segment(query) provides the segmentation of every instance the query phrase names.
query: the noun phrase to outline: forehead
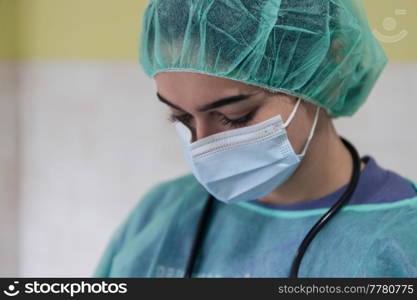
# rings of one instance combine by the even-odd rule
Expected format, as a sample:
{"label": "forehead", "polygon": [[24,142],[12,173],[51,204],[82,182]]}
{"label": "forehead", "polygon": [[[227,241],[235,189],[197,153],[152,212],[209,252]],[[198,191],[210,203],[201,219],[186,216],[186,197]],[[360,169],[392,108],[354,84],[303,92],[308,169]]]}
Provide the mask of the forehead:
{"label": "forehead", "polygon": [[260,88],[237,81],[225,78],[203,74],[190,72],[161,72],[154,76],[158,92],[162,95],[168,98],[183,97],[191,96],[195,97],[199,96],[201,98],[221,96],[219,97],[250,93],[260,89]]}

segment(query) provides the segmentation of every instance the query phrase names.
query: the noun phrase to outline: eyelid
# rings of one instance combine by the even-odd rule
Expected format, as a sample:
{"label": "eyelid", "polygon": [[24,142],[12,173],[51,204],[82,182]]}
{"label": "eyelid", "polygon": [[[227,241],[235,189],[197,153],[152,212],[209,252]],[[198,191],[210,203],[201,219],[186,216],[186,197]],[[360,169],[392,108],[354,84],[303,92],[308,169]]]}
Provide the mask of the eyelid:
{"label": "eyelid", "polygon": [[246,113],[242,116],[238,118],[234,119],[230,119],[233,121],[236,121],[242,119],[243,119],[249,116],[254,116],[258,111],[260,107],[261,106],[256,106],[258,107],[253,108]]}
{"label": "eyelid", "polygon": [[192,118],[192,116],[191,115],[186,113],[184,114],[177,115],[173,113],[170,113],[168,117],[169,121],[173,122],[178,121],[183,122],[185,118]]}
{"label": "eyelid", "polygon": [[176,117],[180,117],[191,116],[192,117],[190,114],[186,113],[180,114],[170,113],[170,115]]}
{"label": "eyelid", "polygon": [[222,116],[222,122],[224,125],[228,125],[231,127],[239,127],[244,126],[251,121],[256,113],[256,109],[254,110],[253,110],[241,117],[237,119],[230,119],[224,116]]}
{"label": "eyelid", "polygon": [[[246,126],[246,124],[250,122],[252,120],[259,108],[260,107],[256,107],[256,108],[247,113],[240,117],[235,119],[231,119],[226,116],[225,114],[218,112],[211,112],[211,114],[217,114],[220,118],[221,122],[224,126],[228,125],[230,127],[234,128]],[[170,122],[174,122],[178,121],[183,123],[187,125],[193,117],[191,114],[186,113],[177,115],[172,112],[171,111],[168,118]]]}

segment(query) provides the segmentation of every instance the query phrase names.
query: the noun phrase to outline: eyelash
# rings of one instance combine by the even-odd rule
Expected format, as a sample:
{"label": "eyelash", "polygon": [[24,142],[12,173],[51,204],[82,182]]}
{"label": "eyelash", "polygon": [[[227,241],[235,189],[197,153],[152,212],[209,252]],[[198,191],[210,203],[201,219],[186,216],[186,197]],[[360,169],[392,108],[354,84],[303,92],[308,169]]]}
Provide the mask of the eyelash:
{"label": "eyelash", "polygon": [[[233,120],[228,118],[223,115],[220,116],[221,121],[224,126],[228,125],[228,126],[233,128],[242,127],[249,123],[252,120],[256,110],[253,111],[238,119]],[[169,121],[172,122],[179,121],[187,125],[190,120],[191,120],[192,116],[188,114],[180,115],[169,114]]]}

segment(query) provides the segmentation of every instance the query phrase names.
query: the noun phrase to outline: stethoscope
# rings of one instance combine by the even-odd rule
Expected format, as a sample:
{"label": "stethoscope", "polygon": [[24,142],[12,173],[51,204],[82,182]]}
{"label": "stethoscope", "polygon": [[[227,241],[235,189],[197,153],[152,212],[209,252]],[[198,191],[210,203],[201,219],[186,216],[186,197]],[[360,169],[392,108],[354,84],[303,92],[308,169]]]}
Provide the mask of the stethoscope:
{"label": "stethoscope", "polygon": [[[339,199],[316,223],[310,230],[303,240],[298,249],[290,270],[289,278],[298,278],[298,271],[303,257],[309,245],[321,228],[340,210],[342,206],[348,202],[357,186],[360,174],[360,163],[361,163],[359,155],[355,147],[345,139],[341,137],[341,139],[351,154],[353,162],[353,168],[351,177],[347,188]],[[202,244],[202,240],[206,231],[211,209],[215,200],[213,196],[210,194],[203,209],[202,215],[199,221],[196,234],[187,263],[184,275],[184,278],[191,278],[192,273],[196,258]]]}

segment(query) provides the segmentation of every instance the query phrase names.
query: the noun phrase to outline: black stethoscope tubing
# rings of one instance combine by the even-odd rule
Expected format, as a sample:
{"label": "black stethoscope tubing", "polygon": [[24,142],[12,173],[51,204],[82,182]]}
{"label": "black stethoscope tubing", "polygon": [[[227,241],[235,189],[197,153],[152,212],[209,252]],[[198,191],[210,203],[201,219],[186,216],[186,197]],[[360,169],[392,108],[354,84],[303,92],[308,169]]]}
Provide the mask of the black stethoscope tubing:
{"label": "black stethoscope tubing", "polygon": [[[345,139],[341,138],[342,141],[349,151],[352,157],[353,166],[351,178],[347,188],[343,194],[339,199],[314,225],[307,234],[301,243],[298,249],[295,257],[292,263],[289,276],[291,278],[298,278],[298,271],[303,257],[309,245],[316,235],[323,227],[342,207],[345,204],[349,201],[358,184],[360,173],[360,163],[361,163],[359,155],[355,147]],[[184,278],[191,278],[197,255],[201,247],[203,237],[204,237],[212,206],[215,198],[210,194],[203,209],[202,216],[199,221],[196,234],[187,263],[184,275]]]}

